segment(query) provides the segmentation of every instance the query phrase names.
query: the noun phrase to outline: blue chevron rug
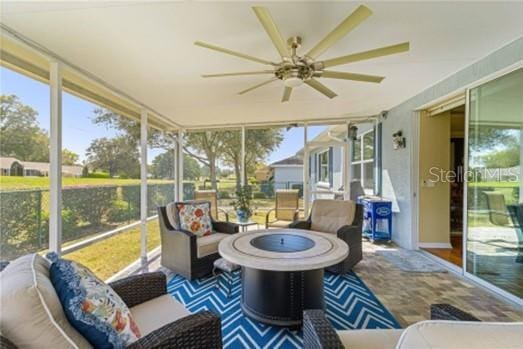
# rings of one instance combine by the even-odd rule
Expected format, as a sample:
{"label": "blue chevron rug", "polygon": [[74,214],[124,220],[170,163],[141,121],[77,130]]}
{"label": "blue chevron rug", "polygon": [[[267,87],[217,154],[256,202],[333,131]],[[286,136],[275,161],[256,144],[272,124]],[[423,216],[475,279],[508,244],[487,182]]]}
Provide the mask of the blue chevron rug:
{"label": "blue chevron rug", "polygon": [[[182,303],[192,312],[204,310],[209,310],[221,315],[224,348],[302,348],[302,336],[301,331],[293,331],[283,328],[265,325],[249,319],[243,315],[240,306],[241,281],[239,271],[233,275],[221,274],[215,277],[190,281],[179,275],[174,276],[168,283],[168,292],[175,298]],[[327,317],[332,323],[336,329],[352,329],[401,328],[396,320],[389,311],[385,308],[357,275],[353,272],[343,275],[335,275],[326,272],[324,279],[326,310]],[[233,284],[233,290],[231,296],[227,298],[225,287],[217,287],[219,281],[222,286],[228,280],[219,278],[229,278]]]}

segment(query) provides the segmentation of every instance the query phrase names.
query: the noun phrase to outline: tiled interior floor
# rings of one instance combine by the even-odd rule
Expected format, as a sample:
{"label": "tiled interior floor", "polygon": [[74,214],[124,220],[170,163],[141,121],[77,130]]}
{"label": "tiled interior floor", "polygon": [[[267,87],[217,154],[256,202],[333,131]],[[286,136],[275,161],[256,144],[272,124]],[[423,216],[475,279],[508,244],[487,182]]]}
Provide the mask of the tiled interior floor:
{"label": "tiled interior floor", "polygon": [[[378,254],[374,253],[377,249],[390,248],[395,248],[394,245],[374,245],[364,241],[364,259],[356,266],[354,270],[374,293],[378,298],[393,314],[403,327],[416,322],[430,318],[430,304],[437,303],[449,303],[469,312],[484,321],[497,321],[504,322],[523,321],[523,308],[518,307],[514,304],[506,302],[480,287],[452,273],[414,273],[404,272],[395,267]],[[150,264],[148,271],[160,270],[169,272],[160,267],[159,257]]]}

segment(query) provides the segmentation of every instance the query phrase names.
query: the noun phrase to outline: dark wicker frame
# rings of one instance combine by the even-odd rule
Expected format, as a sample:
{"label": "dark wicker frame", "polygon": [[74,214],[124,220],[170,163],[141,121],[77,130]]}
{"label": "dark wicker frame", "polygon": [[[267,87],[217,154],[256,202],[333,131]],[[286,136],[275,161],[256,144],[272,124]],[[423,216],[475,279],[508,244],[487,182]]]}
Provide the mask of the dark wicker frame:
{"label": "dark wicker frame", "polygon": [[[192,314],[166,325],[150,333],[131,344],[128,348],[137,349],[198,348],[218,349],[222,347],[221,321],[219,316],[209,311],[204,311],[198,313]],[[113,282],[109,284],[129,307],[135,306],[163,295],[167,294],[166,277],[163,273],[159,272],[148,273],[132,276]],[[6,338],[0,336],[0,349],[15,349],[18,347]]]}
{"label": "dark wicker frame", "polygon": [[0,349],[17,349],[16,345],[15,345],[8,339],[7,338],[0,335]]}
{"label": "dark wicker frame", "polygon": [[[167,217],[167,213],[165,205],[158,208],[158,213],[161,235],[161,242],[162,246],[161,257],[161,265],[183,276],[188,279],[193,279],[202,277],[212,273],[213,265],[214,261],[220,257],[218,252],[199,258],[197,256],[197,236],[188,231],[175,229],[170,223]],[[239,232],[239,225],[232,223],[212,220],[213,229],[217,232],[228,234],[233,234]]]}
{"label": "dark wicker frame", "polygon": [[[304,349],[342,349],[344,347],[334,329],[328,319],[327,319],[323,310],[311,309],[313,310],[305,310],[303,316],[303,331]],[[431,320],[473,321],[480,321],[476,317],[449,304],[431,304]]]}
{"label": "dark wicker frame", "polygon": [[431,320],[444,320],[465,321],[482,321],[477,318],[471,314],[461,310],[449,304],[432,304],[430,309],[431,313]]}
{"label": "dark wicker frame", "polygon": [[[362,235],[363,213],[363,206],[357,203],[353,224],[340,227],[337,232],[336,236],[347,243],[349,247],[349,255],[345,260],[333,266],[325,268],[327,271],[339,274],[343,274],[349,271],[363,258],[362,247]],[[309,230],[312,223],[310,214],[307,220],[297,221],[291,224],[289,228]]]}
{"label": "dark wicker frame", "polygon": [[304,349],[343,349],[344,347],[335,330],[326,318],[323,310],[305,310],[303,313],[303,325],[302,329],[303,333],[303,337]]}

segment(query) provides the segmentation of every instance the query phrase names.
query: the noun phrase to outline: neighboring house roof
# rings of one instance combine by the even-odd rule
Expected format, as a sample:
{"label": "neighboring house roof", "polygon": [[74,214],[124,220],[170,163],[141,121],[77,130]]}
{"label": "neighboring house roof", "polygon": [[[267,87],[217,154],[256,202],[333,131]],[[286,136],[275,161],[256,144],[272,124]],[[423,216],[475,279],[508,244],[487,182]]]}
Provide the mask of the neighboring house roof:
{"label": "neighboring house roof", "polygon": [[13,157],[0,157],[0,168],[3,169],[7,169],[11,168],[12,164],[15,162],[22,164],[22,162],[17,159]]}
{"label": "neighboring house roof", "polygon": [[297,154],[279,161],[273,163],[268,166],[272,167],[295,166],[303,166],[303,159],[301,155]]}
{"label": "neighboring house roof", "polygon": [[[24,168],[24,170],[31,170],[38,171],[42,173],[48,173],[50,165],[46,162],[39,162],[21,161],[13,157],[0,157],[0,169],[10,169],[13,163],[17,162],[21,164]],[[81,175],[83,167],[79,165],[62,165],[62,173],[66,174],[75,175],[73,176]]]}

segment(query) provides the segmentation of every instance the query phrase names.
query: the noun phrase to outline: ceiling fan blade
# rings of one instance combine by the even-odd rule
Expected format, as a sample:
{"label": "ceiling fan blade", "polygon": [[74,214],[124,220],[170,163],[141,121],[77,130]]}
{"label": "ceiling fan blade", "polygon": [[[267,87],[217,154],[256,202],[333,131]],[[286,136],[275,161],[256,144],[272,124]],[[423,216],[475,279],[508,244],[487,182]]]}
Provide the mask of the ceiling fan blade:
{"label": "ceiling fan blade", "polygon": [[290,101],[289,100],[292,92],[292,88],[286,86],[284,90],[283,96],[281,101],[284,102]]}
{"label": "ceiling fan blade", "polygon": [[339,79],[359,81],[376,83],[380,83],[385,77],[379,76],[351,73],[347,72],[327,71],[323,71],[321,75],[322,78],[328,78]]}
{"label": "ceiling fan blade", "polygon": [[337,96],[337,94],[315,79],[311,79],[306,81],[305,82],[305,83],[331,99]]}
{"label": "ceiling fan blade", "polygon": [[281,57],[290,57],[290,53],[288,49],[287,45],[274,21],[268,9],[264,7],[259,7],[255,6],[253,9],[256,15],[278,51]]}
{"label": "ceiling fan blade", "polygon": [[270,70],[266,70],[264,71],[241,72],[227,73],[209,74],[205,74],[201,76],[204,78],[218,77],[235,76],[240,76],[255,75],[270,74],[274,74],[274,71]]}
{"label": "ceiling fan blade", "polygon": [[383,47],[376,49],[352,54],[331,59],[326,60],[322,62],[324,67],[330,67],[349,63],[364,60],[385,56],[403,52],[409,51],[410,47],[410,42],[405,42],[399,44]]}
{"label": "ceiling fan blade", "polygon": [[203,42],[199,41],[195,41],[194,44],[198,46],[206,48],[224,53],[256,62],[269,65],[275,65],[274,63],[269,61],[252,56],[234,51],[224,48]]}
{"label": "ceiling fan blade", "polygon": [[305,55],[311,58],[316,58],[327,50],[360,24],[372,14],[372,11],[364,5],[361,5],[355,10],[344,20],[323,39]]}
{"label": "ceiling fan blade", "polygon": [[273,78],[258,84],[249,88],[239,92],[239,93],[237,94],[242,95],[253,90],[268,84],[274,81],[279,80],[278,78]]}

